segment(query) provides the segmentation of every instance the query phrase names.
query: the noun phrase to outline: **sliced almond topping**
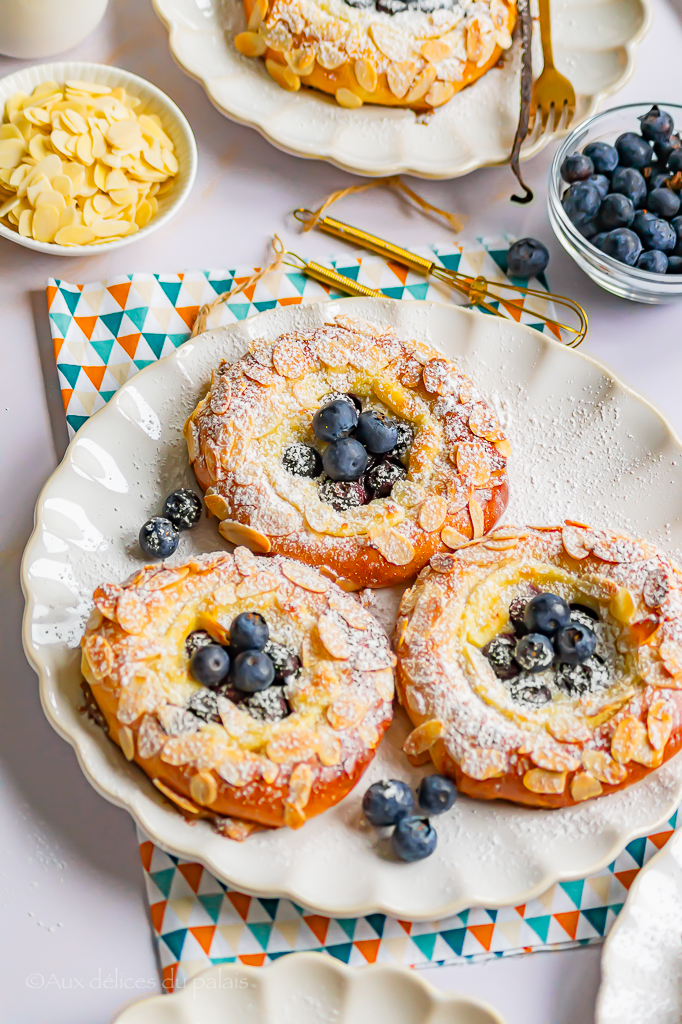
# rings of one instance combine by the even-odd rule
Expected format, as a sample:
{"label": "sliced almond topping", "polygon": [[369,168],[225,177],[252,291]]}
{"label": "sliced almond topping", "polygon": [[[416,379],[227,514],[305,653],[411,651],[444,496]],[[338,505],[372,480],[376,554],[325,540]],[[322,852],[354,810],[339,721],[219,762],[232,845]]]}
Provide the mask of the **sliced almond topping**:
{"label": "sliced almond topping", "polygon": [[241,599],[273,591],[281,584],[281,576],[264,571],[260,571],[253,574],[236,587],[236,597]]}
{"label": "sliced almond topping", "polygon": [[332,612],[327,611],[320,616],[317,624],[320,638],[326,649],[332,657],[342,660],[347,660],[350,656],[351,648],[348,636]]}
{"label": "sliced almond topping", "polygon": [[261,56],[265,53],[267,46],[263,37],[256,32],[252,31],[246,31],[236,35],[234,39],[234,45],[239,52],[248,57],[254,57]]}
{"label": "sliced almond topping", "polygon": [[452,55],[452,48],[446,41],[433,39],[435,40],[429,40],[422,44],[421,49],[421,55],[428,61],[433,64],[437,64],[444,60],[449,59]]}
{"label": "sliced almond topping", "polygon": [[437,107],[447,102],[454,94],[455,88],[453,83],[447,82],[436,81],[431,87],[425,98],[426,102],[433,107]]}
{"label": "sliced almond topping", "polygon": [[255,32],[266,17],[268,9],[268,0],[253,0],[251,8],[251,12],[248,17],[248,28],[251,32]]}
{"label": "sliced almond topping", "polygon": [[368,531],[368,535],[372,544],[390,564],[400,566],[409,564],[415,556],[415,549],[410,540],[395,529],[389,527]]}
{"label": "sliced almond topping", "polygon": [[603,790],[601,783],[591,775],[585,772],[580,772],[573,777],[570,786],[571,795],[574,800],[578,802],[593,798],[602,794]]}
{"label": "sliced almond topping", "polygon": [[631,592],[626,587],[620,587],[610,602],[609,607],[610,612],[617,621],[627,625],[633,621],[637,613],[637,609]]}
{"label": "sliced almond topping", "polygon": [[229,409],[231,400],[231,384],[230,380],[227,376],[224,375],[217,377],[215,385],[212,386],[210,398],[210,406],[211,410],[215,415],[220,416],[226,414]]}
{"label": "sliced almond topping", "polygon": [[[470,544],[471,539],[453,528],[448,526],[441,531],[441,539],[446,546],[454,550]],[[444,569],[435,567],[432,560],[431,564],[435,570],[440,572],[447,571],[451,571],[451,568]],[[443,564],[451,567],[454,563],[448,562]],[[443,558],[449,557],[444,555]]]}
{"label": "sliced almond topping", "polygon": [[183,580],[189,573],[189,566],[182,566],[180,567],[160,570],[147,580],[144,585],[147,590],[155,591],[169,587]]}
{"label": "sliced almond topping", "polygon": [[237,819],[226,817],[221,817],[215,821],[216,830],[222,835],[234,841],[243,842],[253,833],[264,830],[264,826],[254,822],[249,822]]}
{"label": "sliced almond topping", "polygon": [[330,607],[337,611],[348,624],[353,628],[360,631],[365,631],[372,625],[373,621],[371,614],[354,600],[343,600],[333,591],[329,599]]}
{"label": "sliced almond topping", "polygon": [[400,62],[392,63],[387,70],[387,82],[392,93],[398,98],[402,98],[407,93],[414,78],[416,70],[416,64],[412,59]]}
{"label": "sliced almond topping", "polygon": [[409,755],[418,755],[428,751],[435,742],[444,734],[445,728],[444,723],[438,719],[432,719],[423,723],[414,729],[408,736],[403,746],[405,753]]}
{"label": "sliced almond topping", "polygon": [[672,731],[673,722],[671,706],[666,701],[660,700],[652,704],[648,711],[647,722],[647,730],[649,741],[654,750],[661,751],[665,748]]}
{"label": "sliced almond topping", "polygon": [[520,752],[528,754],[533,762],[540,767],[553,772],[570,771],[576,770],[580,765],[580,760],[570,750],[553,747],[543,747],[538,745],[530,749],[520,747]]}
{"label": "sliced almond topping", "polygon": [[661,643],[660,650],[660,654],[664,665],[671,675],[676,676],[682,673],[682,644],[676,641],[670,640],[666,640]]}
{"label": "sliced almond topping", "polygon": [[423,503],[420,508],[418,518],[419,525],[428,533],[434,532],[442,526],[447,514],[448,508],[448,502],[446,498],[435,494],[428,497]]}
{"label": "sliced almond topping", "polygon": [[261,775],[266,784],[270,785],[274,783],[278,776],[280,771],[279,766],[267,758],[262,758],[260,762],[260,769]]}
{"label": "sliced almond topping", "polygon": [[340,741],[332,730],[323,726],[318,729],[318,756],[322,764],[326,766],[333,766],[339,764],[341,760],[342,749]]}
{"label": "sliced almond topping", "polygon": [[644,724],[638,719],[631,715],[619,722],[614,733],[611,744],[611,753],[615,760],[622,764],[626,764],[632,760],[639,747],[646,738],[646,730]]}
{"label": "sliced almond topping", "polygon": [[491,442],[499,442],[505,439],[504,434],[494,413],[488,406],[480,402],[473,405],[468,421],[469,428],[473,434]]}
{"label": "sliced almond topping", "polygon": [[526,788],[532,792],[540,794],[560,794],[564,792],[567,778],[567,772],[546,770],[542,768],[536,768],[526,771],[523,777],[523,783]]}
{"label": "sliced almond topping", "polygon": [[591,535],[588,531],[582,530],[572,526],[564,526],[562,529],[562,540],[565,551],[572,559],[581,560],[589,556],[591,548]]}
{"label": "sliced almond topping", "polygon": [[119,597],[116,608],[116,616],[120,625],[127,633],[136,635],[141,633],[149,622],[149,610],[134,590],[126,589]]}
{"label": "sliced almond topping", "polygon": [[152,757],[162,749],[167,738],[166,734],[157,721],[153,716],[146,714],[141,720],[137,735],[137,745],[139,758],[148,759]]}
{"label": "sliced almond topping", "polygon": [[267,757],[276,764],[291,762],[304,761],[313,757],[317,750],[317,738],[310,730],[290,728],[276,733],[269,741],[266,749]]}
{"label": "sliced almond topping", "polygon": [[454,379],[456,372],[452,364],[442,358],[434,358],[427,363],[423,370],[423,378],[424,386],[429,393],[434,394],[453,394],[456,389]]}
{"label": "sliced almond topping", "polygon": [[484,486],[490,478],[491,468],[487,452],[483,444],[477,441],[465,442],[457,443],[456,450],[456,464],[458,473],[475,487]]}
{"label": "sliced almond topping", "polygon": [[109,675],[114,668],[115,658],[113,649],[106,638],[98,634],[94,634],[87,637],[83,646],[84,654],[90,666],[93,675],[96,680],[100,680]]}
{"label": "sliced almond topping", "polygon": [[363,58],[361,58],[355,61],[354,68],[354,73],[359,85],[365,92],[374,93],[378,83],[378,77],[375,69],[371,62]]}
{"label": "sliced almond topping", "polygon": [[333,729],[337,731],[354,728],[362,721],[367,711],[367,705],[356,698],[350,697],[342,697],[332,703],[327,710],[327,718]]}
{"label": "sliced almond topping", "polygon": [[288,66],[279,63],[271,59],[266,59],[266,68],[268,72],[273,79],[279,86],[287,91],[298,91],[301,85],[301,81],[300,77],[292,72]]}
{"label": "sliced almond topping", "polygon": [[289,67],[294,74],[304,77],[310,76],[315,66],[316,58],[315,50],[310,47],[301,47],[289,52],[285,52],[285,58]]}
{"label": "sliced almond topping", "polygon": [[[427,66],[413,81],[409,92],[405,95],[404,100],[406,105],[415,103],[423,98],[436,80],[437,74],[436,68],[432,66]],[[405,383],[404,379],[401,377],[401,382]]]}
{"label": "sliced almond topping", "polygon": [[506,752],[493,748],[481,748],[477,747],[470,751],[465,750],[460,762],[460,769],[469,777],[481,781],[502,776],[508,769],[508,758]]}
{"label": "sliced almond topping", "polygon": [[129,726],[122,726],[119,730],[118,737],[119,743],[122,751],[127,760],[132,761],[135,755],[135,740],[133,731],[131,730]]}
{"label": "sliced almond topping", "polygon": [[480,504],[473,498],[469,502],[469,511],[472,523],[473,533],[473,538],[477,539],[483,536],[485,523],[483,511]]}
{"label": "sliced almond topping", "polygon": [[273,352],[273,364],[278,373],[289,379],[300,379],[311,367],[311,359],[307,348],[302,341],[295,340],[290,336],[284,336],[278,343]]}
{"label": "sliced almond topping", "polygon": [[297,562],[291,561],[285,561],[281,567],[282,574],[293,583],[310,592],[317,593],[325,593],[331,586],[330,581],[314,569]]}
{"label": "sliced almond topping", "polygon": [[512,451],[511,444],[509,440],[505,438],[505,439],[498,441],[493,442],[495,447],[497,451],[502,457],[507,458],[511,455]]}
{"label": "sliced almond topping", "polygon": [[94,603],[96,607],[104,616],[112,621],[116,622],[116,612],[117,602],[123,588],[118,585],[112,584],[106,584],[97,588],[94,593]]}
{"label": "sliced almond topping", "polygon": [[202,629],[209,633],[211,637],[219,643],[224,645],[229,643],[229,630],[211,614],[205,611],[201,611],[198,615],[197,620],[197,629]]}
{"label": "sliced almond topping", "polygon": [[253,551],[260,553],[266,553],[270,551],[271,545],[269,538],[255,530],[243,524],[232,520],[224,519],[219,525],[219,532],[227,541],[236,545],[245,545]]}
{"label": "sliced almond topping", "polygon": [[152,782],[166,798],[170,800],[174,803],[184,812],[195,816],[203,814],[202,809],[191,801],[184,797],[174,791],[160,780],[155,778]]}
{"label": "sliced almond topping", "polygon": [[214,776],[210,771],[202,771],[192,776],[190,783],[190,794],[193,800],[197,803],[205,806],[209,806],[214,803],[217,798],[218,792],[218,786]]}
{"label": "sliced almond topping", "polygon": [[645,604],[650,608],[655,609],[660,607],[668,596],[670,586],[667,571],[662,567],[658,567],[648,574],[645,581],[642,592],[642,596]]}
{"label": "sliced almond topping", "polygon": [[546,726],[551,735],[560,742],[586,742],[592,739],[592,731],[584,720],[571,715],[566,715],[549,721]]}
{"label": "sliced almond topping", "polygon": [[229,606],[235,603],[237,597],[236,590],[233,584],[227,583],[222,585],[214,591],[213,598],[216,604],[223,606]]}
{"label": "sliced almond topping", "polygon": [[291,828],[299,828],[304,824],[306,819],[304,811],[309,801],[314,777],[313,769],[310,764],[303,763],[295,766],[291,774],[289,785],[289,793],[285,802],[284,811],[284,824]]}
{"label": "sliced almond topping", "polygon": [[593,535],[592,551],[595,555],[604,561],[612,563],[630,563],[643,560],[652,557],[656,552],[656,548],[644,541],[635,539],[607,530],[594,530]]}

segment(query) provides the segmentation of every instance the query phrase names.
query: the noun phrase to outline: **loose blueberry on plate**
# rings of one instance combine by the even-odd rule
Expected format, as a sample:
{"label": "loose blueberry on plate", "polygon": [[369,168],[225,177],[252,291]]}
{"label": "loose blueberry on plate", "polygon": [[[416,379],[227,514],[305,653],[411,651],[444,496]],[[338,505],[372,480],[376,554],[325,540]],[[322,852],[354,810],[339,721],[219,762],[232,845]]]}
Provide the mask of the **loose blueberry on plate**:
{"label": "loose blueberry on plate", "polygon": [[665,142],[670,136],[674,128],[674,122],[672,117],[668,112],[660,110],[657,104],[654,104],[649,112],[639,117],[641,125],[641,133],[644,139],[654,142]]}
{"label": "loose blueberry on plate", "polygon": [[395,856],[406,862],[414,862],[430,856],[435,850],[437,843],[437,833],[428,820],[417,817],[401,818],[396,826],[391,838],[391,845]]}
{"label": "loose blueberry on plate", "polygon": [[356,481],[363,475],[366,469],[368,460],[367,451],[359,441],[350,437],[344,437],[328,445],[323,454],[323,468],[328,477],[335,481]]}
{"label": "loose blueberry on plate", "polygon": [[191,657],[190,666],[191,674],[197,682],[209,688],[217,688],[227,676],[230,668],[230,658],[225,648],[217,644],[212,644],[198,648]]}
{"label": "loose blueberry on plate", "polygon": [[406,478],[407,472],[403,465],[389,460],[385,460],[376,464],[365,476],[365,483],[368,490],[372,493],[374,498],[385,498],[390,496],[395,483]]}
{"label": "loose blueberry on plate", "polygon": [[601,230],[607,232],[620,227],[629,227],[633,222],[635,215],[635,206],[627,196],[617,193],[613,193],[606,196],[600,207],[597,222]]}
{"label": "loose blueberry on plate", "polygon": [[209,688],[203,687],[191,695],[187,703],[187,709],[198,718],[206,722],[213,721],[219,721],[218,704],[218,695]]}
{"label": "loose blueberry on plate", "polygon": [[312,428],[315,435],[321,441],[334,442],[342,438],[347,438],[357,425],[358,419],[358,413],[353,403],[348,401],[345,397],[333,401],[317,410],[312,419]]}
{"label": "loose blueberry on plate", "polygon": [[[513,277],[528,278],[539,275],[546,269],[549,262],[549,252],[543,243],[533,238],[528,237],[517,240],[510,247],[507,253],[507,261],[508,273]],[[592,183],[596,186],[596,182]]]}
{"label": "loose blueberry on plate", "polygon": [[648,210],[668,219],[676,216],[680,208],[680,198],[672,189],[666,188],[655,188],[649,194],[646,205]]}
{"label": "loose blueberry on plate", "polygon": [[590,176],[591,177],[586,180],[596,186],[603,200],[611,190],[611,184],[609,178],[604,175],[599,174],[595,174]]}
{"label": "loose blueberry on plate", "polygon": [[667,274],[682,274],[682,256],[673,255],[668,258],[668,263]]}
{"label": "loose blueberry on plate", "polygon": [[188,656],[190,657],[201,647],[208,646],[215,643],[215,640],[211,637],[209,633],[203,630],[195,630],[188,635],[185,641],[185,648]]}
{"label": "loose blueberry on plate", "polygon": [[551,642],[548,637],[540,633],[529,633],[516,642],[514,654],[517,662],[522,668],[531,673],[542,672],[551,666],[554,659],[554,650]]}
{"label": "loose blueberry on plate", "polygon": [[293,683],[300,671],[301,665],[299,658],[285,646],[269,639],[262,650],[273,663],[275,670],[274,683],[283,686]]}
{"label": "loose blueberry on plate", "polygon": [[626,167],[619,167],[614,173],[611,180],[611,192],[623,194],[629,198],[635,207],[640,206],[647,194],[647,187],[646,180],[640,172],[634,168]]}
{"label": "loose blueberry on plate", "polygon": [[570,184],[586,179],[593,174],[595,169],[592,161],[587,154],[574,153],[573,155],[566,157],[561,167],[560,172],[563,179]]}
{"label": "loose blueberry on plate", "polygon": [[144,555],[150,558],[163,559],[170,557],[177,549],[179,541],[179,533],[175,526],[167,518],[153,517],[141,526],[139,534],[139,543]]}
{"label": "loose blueberry on plate", "polygon": [[555,645],[558,658],[563,663],[574,665],[582,664],[594,655],[596,648],[597,638],[592,629],[578,622],[574,621],[557,633],[555,639]]}
{"label": "loose blueberry on plate", "polygon": [[634,266],[642,251],[642,243],[635,232],[627,228],[618,228],[608,233],[601,244],[601,250],[607,255],[629,266]]}
{"label": "loose blueberry on plate", "polygon": [[482,648],[482,653],[488,660],[496,676],[501,679],[506,680],[511,679],[519,675],[521,669],[514,659],[514,655],[517,639],[512,635],[503,634],[493,639]]}
{"label": "loose blueberry on plate", "polygon": [[617,168],[619,161],[618,153],[615,147],[603,142],[595,142],[587,145],[583,151],[583,155],[589,158],[592,162],[596,173],[606,175],[610,174]]}
{"label": "loose blueberry on plate", "polygon": [[417,790],[417,798],[420,809],[429,815],[436,815],[448,811],[454,804],[458,795],[457,787],[451,779],[445,776],[434,774],[423,778]]}
{"label": "loose blueberry on plate", "polygon": [[625,168],[629,167],[639,169],[649,166],[653,159],[653,147],[640,136],[632,132],[623,133],[616,141],[615,146],[618,152],[620,165]]}
{"label": "loose blueberry on plate", "polygon": [[269,631],[267,623],[262,615],[256,612],[243,612],[236,616],[230,627],[230,649],[235,654],[245,651],[262,651],[269,638]]}
{"label": "loose blueberry on plate", "polygon": [[383,454],[393,449],[398,440],[398,432],[396,422],[388,418],[381,413],[374,410],[367,410],[360,415],[354,434],[355,439],[370,452],[376,454]]}
{"label": "loose blueberry on plate", "polygon": [[376,827],[383,827],[397,824],[401,819],[412,814],[414,806],[414,800],[412,792],[408,785],[400,780],[390,779],[380,781],[373,784],[367,789],[363,797],[362,806],[363,812],[369,823]]}
{"label": "loose blueberry on plate", "polygon": [[636,218],[637,223],[633,222],[633,227],[645,248],[659,250],[663,252],[670,252],[675,248],[677,237],[675,230],[669,222],[662,218],[658,218],[654,215],[641,211]]}
{"label": "loose blueberry on plate", "polygon": [[669,137],[666,141],[654,143],[655,152],[659,162],[663,165],[670,165],[670,159],[672,154],[682,150],[682,141],[678,133]]}
{"label": "loose blueberry on plate", "polygon": [[592,226],[601,204],[601,195],[594,184],[586,181],[569,186],[562,198],[562,204],[569,219],[577,229],[587,237],[597,232],[592,230]]}
{"label": "loose blueberry on plate", "polygon": [[280,721],[287,717],[291,712],[289,705],[279,689],[272,686],[266,689],[258,691],[243,699],[239,706],[246,711],[254,718],[258,720],[272,722]]}
{"label": "loose blueberry on plate", "polygon": [[570,609],[568,603],[557,595],[547,592],[543,592],[532,598],[526,606],[524,613],[524,623],[530,633],[541,633],[550,636],[570,623]]}
{"label": "loose blueberry on plate", "polygon": [[166,499],[164,507],[164,516],[179,530],[187,530],[192,528],[200,521],[202,513],[202,504],[199,498],[192,490],[185,488],[180,488],[170,494]]}
{"label": "loose blueberry on plate", "polygon": [[333,507],[336,511],[341,513],[368,503],[370,499],[362,480],[352,481],[335,481],[325,477],[318,485],[318,495],[321,501],[324,501]]}
{"label": "loose blueberry on plate", "polygon": [[311,478],[319,477],[322,472],[322,457],[318,451],[310,445],[300,442],[293,442],[284,449],[282,456],[282,463],[285,469],[293,475]]}
{"label": "loose blueberry on plate", "polygon": [[405,421],[399,420],[396,423],[398,438],[395,446],[387,455],[403,461],[406,457],[414,440],[414,431],[411,425]]}
{"label": "loose blueberry on plate", "polygon": [[664,274],[667,272],[669,260],[664,252],[657,250],[650,250],[641,254],[636,263],[637,268],[648,272]]}
{"label": "loose blueberry on plate", "polygon": [[236,689],[244,692],[253,693],[267,689],[274,682],[275,670],[273,663],[262,650],[245,650],[234,658],[230,673],[229,680],[232,686]]}

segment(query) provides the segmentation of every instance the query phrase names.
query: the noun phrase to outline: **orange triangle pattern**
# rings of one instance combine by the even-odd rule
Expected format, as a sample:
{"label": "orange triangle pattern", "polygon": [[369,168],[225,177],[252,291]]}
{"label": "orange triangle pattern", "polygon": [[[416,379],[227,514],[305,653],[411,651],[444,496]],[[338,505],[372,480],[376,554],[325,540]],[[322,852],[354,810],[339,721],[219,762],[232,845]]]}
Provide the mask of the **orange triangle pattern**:
{"label": "orange triangle pattern", "polygon": [[408,935],[411,933],[412,923],[406,921],[398,920],[398,922]]}
{"label": "orange triangle pattern", "polygon": [[150,914],[153,926],[157,933],[161,935],[162,928],[166,905],[166,900],[150,905]]}
{"label": "orange triangle pattern", "polygon": [[148,872],[150,871],[152,858],[154,850],[154,844],[150,841],[146,841],[140,844],[140,854],[144,869]]}
{"label": "orange triangle pattern", "polygon": [[197,315],[199,311],[200,306],[191,306],[189,307],[176,307],[176,312],[185,323],[190,331],[192,330]]}
{"label": "orange triangle pattern", "polygon": [[211,946],[216,928],[215,924],[210,926],[204,926],[190,927],[189,930],[206,954],[209,955]]}
{"label": "orange triangle pattern", "polygon": [[73,319],[85,336],[90,340],[94,331],[98,318],[97,316],[85,317],[74,317]]}
{"label": "orange triangle pattern", "polygon": [[520,916],[524,918],[526,907],[525,903],[524,905],[520,905],[514,908],[520,915]]}
{"label": "orange triangle pattern", "polygon": [[380,939],[375,939],[373,940],[356,940],[353,944],[362,954],[368,963],[375,963],[377,958],[381,941]]}
{"label": "orange triangle pattern", "polygon": [[185,862],[178,864],[178,869],[186,880],[195,893],[199,890],[198,889],[204,869],[200,863]]}
{"label": "orange triangle pattern", "polygon": [[304,916],[304,920],[313,933],[322,945],[325,944],[327,932],[329,927],[329,918],[324,917],[317,915],[311,915],[309,916]]}
{"label": "orange triangle pattern", "polygon": [[164,966],[162,972],[162,986],[165,991],[170,993],[174,991],[177,972],[179,965],[176,961],[174,963]]}
{"label": "orange triangle pattern", "polygon": [[263,966],[266,956],[265,952],[258,954],[244,954],[239,956],[238,960],[247,966]]}
{"label": "orange triangle pattern", "polygon": [[131,359],[134,359],[141,333],[140,333],[117,337],[117,342]]}
{"label": "orange triangle pattern", "polygon": [[626,870],[614,873],[619,882],[628,890],[631,886],[640,869],[634,869]]}
{"label": "orange triangle pattern", "polygon": [[226,892],[228,898],[241,918],[246,921],[251,901],[251,897],[234,891]]}
{"label": "orange triangle pattern", "polygon": [[65,411],[65,413],[68,409],[71,398],[74,389],[70,389],[62,389],[61,393]]}
{"label": "orange triangle pattern", "polygon": [[650,841],[660,850],[668,841],[674,833],[672,829],[649,836]]}
{"label": "orange triangle pattern", "polygon": [[387,261],[387,266],[404,286],[406,282],[408,273],[408,269],[400,264],[391,261]]}
{"label": "orange triangle pattern", "polygon": [[570,937],[570,938],[575,941],[578,924],[580,917],[580,910],[554,914],[553,916]]}
{"label": "orange triangle pattern", "polygon": [[492,940],[495,925],[492,923],[484,925],[468,925],[468,931],[472,933],[485,950],[489,952]]}
{"label": "orange triangle pattern", "polygon": [[48,285],[46,289],[47,295],[47,302],[48,310],[50,309],[55,296],[59,290],[57,286],[53,285]]}
{"label": "orange triangle pattern", "polygon": [[83,366],[82,369],[98,391],[101,387],[102,381],[106,372],[107,367],[104,365],[102,366]]}
{"label": "orange triangle pattern", "polygon": [[119,305],[122,310],[125,308],[132,282],[129,281],[117,284],[108,287],[107,290]]}

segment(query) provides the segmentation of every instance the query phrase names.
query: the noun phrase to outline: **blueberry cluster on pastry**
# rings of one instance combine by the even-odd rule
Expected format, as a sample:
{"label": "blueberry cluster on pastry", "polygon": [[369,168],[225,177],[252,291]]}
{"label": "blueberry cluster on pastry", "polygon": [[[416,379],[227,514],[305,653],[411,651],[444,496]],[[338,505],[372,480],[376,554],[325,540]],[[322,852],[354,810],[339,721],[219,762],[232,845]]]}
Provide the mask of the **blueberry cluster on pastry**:
{"label": "blueberry cluster on pastry", "polygon": [[415,726],[404,748],[415,764],[431,758],[438,771],[455,779],[460,791],[476,797],[549,807],[573,804],[630,785],[671,757],[682,746],[682,577],[669,559],[651,544],[616,532],[569,522],[560,527],[532,528],[503,527],[451,554],[436,554],[403,599],[396,628],[398,694]]}
{"label": "blueberry cluster on pastry", "polygon": [[303,85],[332,94],[341,107],[356,108],[366,103],[429,109],[443,105],[457,92],[485,74],[512,44],[511,34],[517,21],[517,0],[326,0],[243,0],[248,28],[235,37],[236,49],[247,57],[263,57],[270,76],[285,90],[296,91]]}
{"label": "blueberry cluster on pastry", "polygon": [[186,421],[185,434],[190,459],[208,509],[220,519],[220,534],[230,542],[245,544],[257,552],[282,554],[316,566],[346,589],[387,585],[412,578],[435,552],[451,550],[491,529],[505,508],[507,498],[506,461],[512,449],[495,415],[469,378],[439,352],[420,342],[398,339],[392,330],[340,315],[332,322],[310,332],[290,332],[272,340],[261,338],[251,343],[250,351],[232,363],[225,362],[213,373],[210,390]]}

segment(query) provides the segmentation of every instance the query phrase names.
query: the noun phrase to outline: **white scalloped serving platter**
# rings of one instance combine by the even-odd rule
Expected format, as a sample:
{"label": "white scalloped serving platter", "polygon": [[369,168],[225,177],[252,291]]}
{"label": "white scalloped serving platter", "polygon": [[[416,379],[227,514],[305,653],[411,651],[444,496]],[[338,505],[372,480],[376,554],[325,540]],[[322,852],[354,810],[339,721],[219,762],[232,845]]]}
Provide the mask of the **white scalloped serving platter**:
{"label": "white scalloped serving platter", "polygon": [[629,893],[625,904],[605,943],[602,961],[602,982],[598,999],[596,1024],[678,1024],[682,1019],[682,833],[677,832],[639,873]]}
{"label": "white scalloped serving platter", "polygon": [[373,1024],[378,1021],[393,1024],[504,1024],[502,1018],[489,1006],[471,997],[439,992],[410,969],[380,964],[351,969],[326,955],[318,953],[292,953],[264,967],[252,968],[233,963],[215,966],[199,974],[182,990],[169,995],[160,995],[134,1003],[117,1017],[113,1024],[269,1024]]}
{"label": "white scalloped serving platter", "polygon": [[[303,89],[296,93],[285,92],[272,81],[262,62],[239,55],[231,40],[245,28],[242,0],[153,0],[155,9],[169,31],[170,50],[178,64],[203,85],[213,104],[230,119],[254,127],[278,148],[298,156],[325,159],[350,172],[373,176],[405,173],[428,178],[453,178],[483,166],[507,162],[518,122],[520,55],[517,42],[502,67],[493,69],[428,118],[419,118],[411,111],[367,104],[358,110],[345,109],[319,91]],[[595,113],[603,99],[623,86],[633,71],[636,45],[646,32],[652,18],[648,0],[552,0],[552,12],[555,61],[559,70],[569,77],[576,90],[576,117],[571,127]],[[562,125],[559,131],[534,135],[523,149],[524,160],[535,155],[550,141],[565,133]],[[542,58],[535,38],[533,52],[535,75],[542,68]]]}
{"label": "white scalloped serving platter", "polygon": [[[596,362],[513,322],[437,303],[353,298],[270,310],[230,327],[214,330],[181,346],[175,353],[140,372],[81,428],[38,500],[35,530],[24,555],[23,584],[27,600],[24,631],[25,650],[39,674],[43,708],[54,727],[74,746],[85,775],[104,796],[127,809],[156,844],[178,855],[201,862],[235,889],[261,895],[282,895],[332,917],[381,911],[401,919],[432,920],[472,905],[490,907],[522,904],[557,881],[581,877],[608,864],[632,838],[656,831],[682,798],[682,758],[678,758],[625,791],[574,808],[546,811],[462,799],[438,821],[439,847],[429,860],[407,866],[387,859],[377,833],[363,826],[359,803],[368,782],[387,776],[417,782],[427,769],[411,769],[400,749],[409,725],[399,711],[362,783],[340,804],[295,830],[260,832],[241,844],[221,838],[204,822],[189,825],[108,738],[77,711],[81,703],[78,644],[97,583],[125,579],[141,562],[137,539],[140,524],[160,509],[163,496],[178,486],[194,486],[181,429],[221,357],[235,359],[255,336],[274,337],[284,330],[314,328],[342,312],[393,325],[399,335],[425,340],[460,362],[495,405],[515,447],[510,463],[511,501],[506,520],[544,525],[568,517],[624,528],[657,541],[675,555],[682,547],[682,445],[660,413]],[[183,535],[175,560],[223,546],[213,519]],[[394,594],[385,592],[377,607],[390,629]]]}

